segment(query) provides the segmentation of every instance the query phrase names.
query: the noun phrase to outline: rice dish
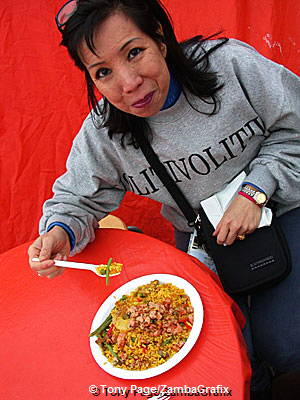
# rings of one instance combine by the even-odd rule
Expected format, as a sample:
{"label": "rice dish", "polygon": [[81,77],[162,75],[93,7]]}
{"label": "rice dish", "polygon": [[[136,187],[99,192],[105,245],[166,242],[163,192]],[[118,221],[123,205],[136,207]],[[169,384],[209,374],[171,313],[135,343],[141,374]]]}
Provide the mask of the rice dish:
{"label": "rice dish", "polygon": [[90,335],[97,335],[97,342],[108,361],[116,367],[129,370],[145,370],[163,364],[182,348],[189,336],[194,321],[194,311],[189,298],[183,290],[170,283],[160,283],[157,279],[150,283],[139,287],[127,295],[122,296],[116,303],[109,316],[99,328]]}

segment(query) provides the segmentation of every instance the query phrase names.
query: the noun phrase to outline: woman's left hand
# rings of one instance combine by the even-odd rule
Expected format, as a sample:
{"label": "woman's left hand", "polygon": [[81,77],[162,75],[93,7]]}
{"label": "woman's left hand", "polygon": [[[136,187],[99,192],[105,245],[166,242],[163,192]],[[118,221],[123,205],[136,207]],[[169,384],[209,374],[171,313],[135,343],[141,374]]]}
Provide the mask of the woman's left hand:
{"label": "woman's left hand", "polygon": [[260,221],[261,215],[261,208],[250,200],[238,194],[237,196],[228,207],[219,223],[214,231],[213,236],[217,236],[217,243],[229,245],[233,244],[236,239],[238,235],[242,235],[252,233],[258,226]]}

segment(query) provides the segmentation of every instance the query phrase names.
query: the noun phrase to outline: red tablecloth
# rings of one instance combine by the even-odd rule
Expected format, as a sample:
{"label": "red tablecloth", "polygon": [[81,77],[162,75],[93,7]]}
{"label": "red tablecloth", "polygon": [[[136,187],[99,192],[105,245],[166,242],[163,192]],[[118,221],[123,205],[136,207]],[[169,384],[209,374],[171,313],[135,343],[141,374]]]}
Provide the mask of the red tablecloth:
{"label": "red tablecloth", "polygon": [[[227,397],[238,400],[248,399],[250,368],[240,328],[243,318],[232,301],[222,290],[213,274],[204,266],[193,258],[167,244],[142,234],[112,229],[98,231],[95,241],[73,260],[92,263],[105,263],[109,257],[124,264],[124,269],[121,275],[111,279],[109,287],[105,287],[105,280],[88,271],[74,270],[66,270],[63,275],[52,280],[39,277],[29,268],[27,258],[28,243],[0,255],[1,275],[1,320],[1,384],[5,399],[56,400],[77,400],[94,398],[89,391],[90,384],[100,387],[99,399],[121,398],[125,397],[102,393],[102,384],[112,388],[136,386],[144,388],[166,385],[171,388],[185,385],[191,388],[200,385],[207,387],[215,387],[221,385],[230,389],[232,395]],[[99,307],[109,294],[129,280],[151,273],[167,273],[179,276],[187,280],[199,291],[204,307],[204,322],[199,338],[192,350],[178,365],[161,375],[141,381],[125,380],[113,377],[102,370],[95,362],[90,351],[88,335],[93,318]],[[147,398],[131,393],[128,398]]]}

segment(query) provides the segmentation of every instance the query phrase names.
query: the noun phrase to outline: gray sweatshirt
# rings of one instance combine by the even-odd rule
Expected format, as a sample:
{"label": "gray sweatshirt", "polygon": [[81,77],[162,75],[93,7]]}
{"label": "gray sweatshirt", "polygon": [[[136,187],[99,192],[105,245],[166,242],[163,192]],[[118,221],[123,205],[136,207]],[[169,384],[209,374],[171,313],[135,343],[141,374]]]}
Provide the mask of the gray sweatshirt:
{"label": "gray sweatshirt", "polygon": [[[244,169],[248,174],[245,180],[262,188],[268,196],[278,203],[278,216],[300,205],[300,79],[287,69],[265,58],[251,47],[239,41],[232,39],[210,55],[211,69],[218,72],[219,77],[224,86],[219,92],[221,107],[217,114],[210,116],[195,111],[188,103],[183,93],[173,106],[148,119],[153,132],[153,148],[196,211],[200,201],[219,191]],[[54,197],[45,202],[40,223],[40,234],[44,233],[52,222],[60,222],[69,226],[75,234],[76,245],[71,254],[81,251],[94,237],[94,229],[98,227],[98,221],[110,212],[118,208],[127,190],[163,203],[162,214],[179,230],[189,232],[191,228],[167,191],[145,159],[140,149],[129,146],[122,148],[118,134],[110,141],[105,128],[96,129],[89,114],[75,139],[67,163],[67,172],[57,179],[53,187]],[[189,94],[189,99],[200,111],[211,112],[212,106]]]}

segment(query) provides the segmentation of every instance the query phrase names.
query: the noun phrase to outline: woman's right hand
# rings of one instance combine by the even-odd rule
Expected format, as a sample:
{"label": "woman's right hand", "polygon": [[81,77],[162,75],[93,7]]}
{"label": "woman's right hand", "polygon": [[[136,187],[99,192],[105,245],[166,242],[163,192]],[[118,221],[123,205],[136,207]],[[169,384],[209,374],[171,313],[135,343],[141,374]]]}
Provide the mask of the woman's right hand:
{"label": "woman's right hand", "polygon": [[[39,276],[43,276],[49,278],[53,278],[61,274],[64,269],[60,267],[55,267],[53,259],[62,260],[66,260],[69,255],[70,251],[70,243],[68,235],[62,227],[55,226],[48,232],[38,237],[28,249],[29,261],[30,266]],[[33,258],[39,258],[39,261],[32,261]]]}

